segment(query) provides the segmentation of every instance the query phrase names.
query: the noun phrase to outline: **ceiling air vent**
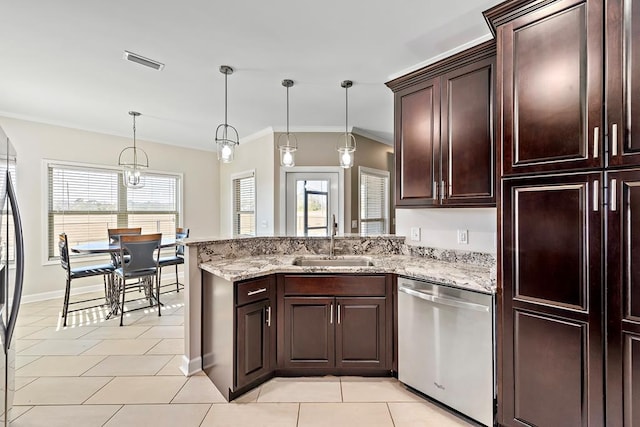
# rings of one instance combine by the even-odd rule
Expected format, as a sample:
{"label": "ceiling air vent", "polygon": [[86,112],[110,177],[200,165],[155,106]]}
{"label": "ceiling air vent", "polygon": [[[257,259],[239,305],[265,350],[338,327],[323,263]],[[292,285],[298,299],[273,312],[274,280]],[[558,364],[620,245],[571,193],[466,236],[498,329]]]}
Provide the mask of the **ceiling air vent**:
{"label": "ceiling air vent", "polygon": [[124,52],[123,59],[137,63],[144,66],[152,68],[156,70],[162,70],[165,66],[163,63],[147,58],[135,53],[131,52],[125,50]]}

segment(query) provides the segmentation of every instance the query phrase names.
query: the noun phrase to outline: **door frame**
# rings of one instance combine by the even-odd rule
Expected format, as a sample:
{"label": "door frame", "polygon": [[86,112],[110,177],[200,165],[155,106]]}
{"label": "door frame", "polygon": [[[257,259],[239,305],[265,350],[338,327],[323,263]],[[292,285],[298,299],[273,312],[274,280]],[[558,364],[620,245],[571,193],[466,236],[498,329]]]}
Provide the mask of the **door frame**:
{"label": "door frame", "polygon": [[285,168],[280,166],[280,186],[279,217],[280,235],[287,235],[286,221],[287,217],[286,203],[287,191],[287,173],[338,173],[338,216],[337,220],[338,226],[338,233],[344,233],[345,226],[344,221],[345,221],[344,206],[345,200],[344,193],[345,181],[343,168],[338,166],[297,166]]}

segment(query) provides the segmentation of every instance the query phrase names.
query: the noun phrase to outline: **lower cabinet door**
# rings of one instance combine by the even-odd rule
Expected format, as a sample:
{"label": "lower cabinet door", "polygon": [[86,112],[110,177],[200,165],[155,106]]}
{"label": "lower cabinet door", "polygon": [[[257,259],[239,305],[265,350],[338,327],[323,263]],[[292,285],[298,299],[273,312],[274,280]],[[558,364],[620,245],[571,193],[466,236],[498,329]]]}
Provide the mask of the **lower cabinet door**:
{"label": "lower cabinet door", "polygon": [[236,388],[241,387],[271,372],[271,325],[272,309],[270,300],[264,300],[236,308],[237,319],[236,356]]}
{"label": "lower cabinet door", "polygon": [[502,370],[502,397],[499,401],[500,424],[506,426],[604,426],[603,399],[603,380],[602,239],[602,173],[589,173],[503,180],[502,203],[502,300],[500,304],[502,338],[500,346]]}
{"label": "lower cabinet door", "polygon": [[334,298],[322,297],[284,297],[284,357],[283,364],[285,368],[326,368],[333,367],[335,363],[334,326]]}
{"label": "lower cabinet door", "polygon": [[386,297],[368,297],[366,298],[336,298],[336,367],[341,368],[387,368],[387,353],[388,349],[386,327]]}

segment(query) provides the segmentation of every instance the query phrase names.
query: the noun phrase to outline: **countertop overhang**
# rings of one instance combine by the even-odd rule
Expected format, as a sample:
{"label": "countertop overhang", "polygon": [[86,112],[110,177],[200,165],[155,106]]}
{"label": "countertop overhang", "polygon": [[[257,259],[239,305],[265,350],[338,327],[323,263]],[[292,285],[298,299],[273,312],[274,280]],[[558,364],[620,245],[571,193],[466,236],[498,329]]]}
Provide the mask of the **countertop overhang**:
{"label": "countertop overhang", "polygon": [[[372,261],[373,266],[300,266],[292,264],[300,255],[285,255],[275,254],[244,257],[215,259],[199,264],[200,269],[231,282],[239,281],[276,273],[311,274],[315,273],[358,274],[395,274],[408,277],[490,294],[497,292],[493,268],[465,263],[442,261],[422,257],[405,255],[362,255]],[[322,255],[305,255],[306,258],[327,258]]]}

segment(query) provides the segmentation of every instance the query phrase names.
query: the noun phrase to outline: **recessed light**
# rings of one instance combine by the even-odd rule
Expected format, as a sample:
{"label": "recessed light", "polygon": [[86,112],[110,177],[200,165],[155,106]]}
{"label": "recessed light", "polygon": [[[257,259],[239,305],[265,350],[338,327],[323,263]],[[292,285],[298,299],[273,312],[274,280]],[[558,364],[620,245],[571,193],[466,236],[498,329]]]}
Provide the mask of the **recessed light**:
{"label": "recessed light", "polygon": [[164,68],[165,64],[142,56],[138,54],[125,50],[123,55],[123,59],[131,61],[147,67],[149,67],[159,71]]}

